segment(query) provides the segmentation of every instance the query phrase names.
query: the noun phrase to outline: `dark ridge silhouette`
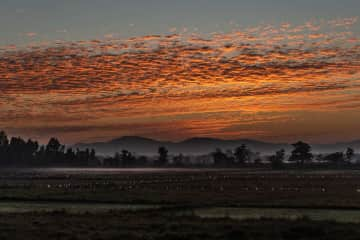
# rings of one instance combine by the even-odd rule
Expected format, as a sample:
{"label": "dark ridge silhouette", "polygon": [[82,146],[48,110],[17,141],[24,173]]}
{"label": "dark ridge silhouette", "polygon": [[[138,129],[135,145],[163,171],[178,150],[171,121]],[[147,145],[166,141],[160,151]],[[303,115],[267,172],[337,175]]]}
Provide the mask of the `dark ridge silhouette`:
{"label": "dark ridge silhouette", "polygon": [[[83,149],[66,148],[57,138],[51,138],[47,145],[40,146],[37,141],[31,139],[25,140],[20,137],[12,137],[10,140],[4,131],[0,131],[0,166],[7,167],[78,167],[82,166],[91,167],[144,167],[148,166],[155,167],[190,167],[194,166],[199,167],[271,167],[275,169],[283,168],[287,165],[294,165],[298,167],[311,166],[327,166],[344,167],[357,165],[358,157],[353,149],[349,147],[340,151],[324,154],[312,154],[312,147],[307,143],[301,141],[291,144],[292,150],[287,156],[285,148],[279,148],[270,154],[256,151],[261,147],[267,146],[268,149],[282,146],[282,144],[270,144],[262,142],[250,140],[221,140],[210,138],[192,138],[178,143],[168,142],[163,142],[145,138],[128,136],[113,140],[106,143],[98,143],[92,144],[98,147],[104,146],[117,148],[115,153],[106,157],[97,155],[94,147],[90,147]],[[139,149],[150,149],[156,147],[156,153],[152,156],[139,154]],[[205,153],[200,155],[191,155],[196,148],[196,153],[207,150],[209,150]],[[175,152],[174,149],[178,151],[183,150],[183,152]],[[226,147],[217,147],[221,145]],[[186,148],[189,152],[184,151]]]}
{"label": "dark ridge silhouette", "polygon": [[138,154],[149,155],[156,155],[159,146],[165,146],[171,153],[176,154],[199,155],[206,154],[215,150],[218,148],[225,149],[230,149],[235,148],[244,144],[248,146],[256,152],[270,153],[281,148],[290,150],[292,145],[284,143],[271,143],[248,139],[228,140],[213,138],[204,138],[198,137],[192,138],[179,142],[161,141],[135,136],[126,136],[106,142],[84,143],[75,144],[74,147],[79,149],[92,148],[96,149],[99,154],[104,155],[112,155],[116,152],[126,149],[132,152],[137,152]]}
{"label": "dark ridge silhouette", "polygon": [[[244,144],[250,148],[255,152],[260,152],[264,154],[271,154],[280,149],[290,152],[293,148],[292,145],[288,143],[274,143],[248,139],[223,140],[223,139],[199,137],[190,138],[179,142],[161,141],[148,138],[133,136],[125,136],[123,137],[117,138],[107,142],[85,143],[79,143],[74,145],[74,148],[84,149],[89,148],[94,148],[101,155],[111,155],[124,149],[144,155],[156,155],[159,146],[165,146],[172,154],[200,155],[207,154],[214,151],[218,148],[226,150],[227,149],[233,149]],[[312,151],[318,153],[329,153],[338,151],[342,151],[348,147],[352,148],[356,151],[360,151],[360,140],[355,141],[335,143],[336,144],[312,144]]]}

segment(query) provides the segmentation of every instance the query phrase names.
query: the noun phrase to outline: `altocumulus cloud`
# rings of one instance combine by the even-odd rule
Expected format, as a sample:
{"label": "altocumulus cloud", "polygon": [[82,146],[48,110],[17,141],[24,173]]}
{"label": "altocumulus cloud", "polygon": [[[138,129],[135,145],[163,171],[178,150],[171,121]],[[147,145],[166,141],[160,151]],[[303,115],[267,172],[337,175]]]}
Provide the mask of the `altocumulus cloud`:
{"label": "altocumulus cloud", "polygon": [[266,25],[225,33],[215,33],[206,36],[196,33],[173,33],[169,35],[141,36],[129,39],[107,38],[103,40],[96,40],[33,45],[26,48],[7,46],[0,48],[0,94],[1,128],[10,129],[14,133],[25,131],[35,133],[61,134],[70,141],[90,137],[97,134],[110,137],[122,134],[136,134],[175,139],[195,135],[205,135],[229,137],[244,136],[262,138],[277,135],[270,129],[236,130],[249,116],[253,116],[253,126],[260,122],[293,121],[296,112],[306,112],[319,111],[334,112],[340,109],[358,110],[360,105],[360,47],[358,38],[349,30],[357,21],[356,17],[323,22],[309,22],[296,27],[287,22],[279,26]]}

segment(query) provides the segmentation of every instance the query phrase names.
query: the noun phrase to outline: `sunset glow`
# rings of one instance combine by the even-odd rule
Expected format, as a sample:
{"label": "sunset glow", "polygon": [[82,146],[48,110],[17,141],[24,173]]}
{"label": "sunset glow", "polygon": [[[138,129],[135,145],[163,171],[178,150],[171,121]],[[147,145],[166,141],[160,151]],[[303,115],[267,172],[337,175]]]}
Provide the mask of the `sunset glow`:
{"label": "sunset glow", "polygon": [[[25,45],[3,45],[0,50],[0,127],[13,135],[22,134],[31,137],[39,136],[43,141],[55,134],[68,143],[104,140],[125,135],[136,135],[169,140],[178,140],[195,136],[218,137],[227,139],[240,138],[250,138],[273,141],[292,141],[299,138],[313,142],[331,142],[356,139],[360,136],[360,45],[358,16],[345,18],[309,20],[299,24],[284,22],[280,24],[262,24],[251,27],[232,26],[231,31],[206,33],[184,29],[171,29],[169,33],[122,38],[112,34],[94,40],[72,41],[33,41]],[[27,37],[36,37],[37,33],[27,32]]]}

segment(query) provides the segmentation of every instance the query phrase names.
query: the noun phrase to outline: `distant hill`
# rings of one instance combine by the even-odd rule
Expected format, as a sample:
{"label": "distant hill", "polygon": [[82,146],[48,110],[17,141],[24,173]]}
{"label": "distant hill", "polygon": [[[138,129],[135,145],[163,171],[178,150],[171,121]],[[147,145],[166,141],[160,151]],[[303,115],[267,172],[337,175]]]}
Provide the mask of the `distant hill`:
{"label": "distant hill", "polygon": [[[252,151],[267,154],[272,153],[282,148],[288,152],[292,150],[292,146],[287,143],[273,143],[247,139],[227,140],[212,138],[205,138],[197,137],[184,140],[180,142],[160,141],[143,137],[131,136],[125,136],[123,137],[117,138],[107,142],[85,143],[80,143],[73,146],[81,149],[88,148],[92,148],[96,149],[97,153],[103,155],[112,155],[116,152],[119,152],[124,149],[138,154],[147,155],[156,155],[159,146],[163,146],[167,148],[171,154],[176,154],[180,153],[194,155],[208,154],[218,148],[225,150],[229,149],[233,149],[245,143]],[[356,150],[360,150],[360,140],[356,141],[331,144],[316,144],[312,145],[312,151],[322,153],[340,151],[344,151],[347,147],[351,147]]]}
{"label": "distant hill", "polygon": [[158,146],[163,146],[167,148],[171,154],[175,154],[179,153],[195,155],[206,154],[211,152],[218,148],[226,150],[229,149],[233,149],[243,144],[245,144],[254,151],[266,153],[272,152],[281,148],[290,149],[290,145],[282,143],[270,143],[247,139],[231,140],[225,140],[213,138],[192,138],[179,142],[161,141],[135,136],[126,136],[106,142],[86,143],[80,143],[73,146],[80,149],[89,148],[94,148],[99,154],[106,155],[112,155],[116,152],[119,152],[124,149],[138,154],[151,155],[157,154]]}
{"label": "distant hill", "polygon": [[[218,148],[225,150],[229,149],[233,149],[245,143],[252,151],[267,154],[272,153],[282,148],[289,152],[292,150],[292,146],[287,143],[273,143],[247,139],[226,140],[214,138],[205,138],[197,137],[178,142],[162,141],[136,136],[126,136],[118,138],[106,142],[84,143],[75,144],[74,147],[82,149],[88,148],[92,148],[96,149],[97,153],[103,155],[112,155],[116,152],[119,152],[124,149],[138,154],[147,155],[156,155],[159,146],[163,146],[167,148],[171,154],[176,154],[181,153],[191,155],[197,155],[206,154],[211,152]],[[315,144],[311,146],[314,152],[324,153],[328,152],[343,151],[348,147],[350,147],[357,151],[360,151],[360,140],[356,140],[358,141],[335,143],[337,144]]]}

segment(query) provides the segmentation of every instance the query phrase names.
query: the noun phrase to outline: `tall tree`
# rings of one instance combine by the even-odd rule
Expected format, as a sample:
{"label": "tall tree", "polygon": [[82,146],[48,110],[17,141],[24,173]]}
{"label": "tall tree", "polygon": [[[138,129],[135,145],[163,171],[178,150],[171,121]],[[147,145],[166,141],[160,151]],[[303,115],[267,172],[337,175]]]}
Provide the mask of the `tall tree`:
{"label": "tall tree", "polygon": [[65,146],[60,143],[58,139],[54,138],[51,138],[48,143],[46,147],[46,158],[47,164],[65,165]]}
{"label": "tall tree", "polygon": [[123,166],[128,166],[135,165],[136,163],[136,159],[131,152],[130,152],[126,150],[122,150],[121,154],[120,155],[121,162]]}
{"label": "tall tree", "polygon": [[344,153],[342,152],[334,152],[336,153],[332,153],[325,156],[324,159],[325,160],[329,162],[334,164],[339,165],[345,162],[345,160]]}
{"label": "tall tree", "polygon": [[311,152],[311,146],[304,142],[300,141],[293,144],[292,145],[294,148],[291,155],[289,159],[289,161],[297,162],[298,164],[302,165],[306,162],[310,162],[312,160],[313,156],[313,155]]}
{"label": "tall tree", "polygon": [[9,141],[7,136],[5,132],[4,131],[0,131],[0,164],[6,164],[6,163],[8,160],[8,151]]}
{"label": "tall tree", "polygon": [[168,150],[164,147],[159,147],[158,151],[159,155],[158,161],[160,165],[166,165],[168,162]]}
{"label": "tall tree", "polygon": [[182,166],[184,163],[184,155],[180,153],[179,155],[174,156],[173,161],[174,165],[178,166]]}
{"label": "tall tree", "polygon": [[269,157],[269,161],[271,162],[272,168],[277,169],[282,168],[283,166],[283,162],[285,158],[285,150],[283,149],[280,150],[275,153],[276,154]]}
{"label": "tall tree", "polygon": [[7,147],[9,143],[8,137],[7,136],[5,132],[4,131],[0,131],[0,147]]}
{"label": "tall tree", "polygon": [[345,154],[346,155],[346,159],[350,162],[354,156],[354,154],[355,154],[353,149],[349,147],[348,147]]}
{"label": "tall tree", "polygon": [[242,146],[236,148],[234,154],[236,163],[241,164],[242,164],[246,163],[250,161],[251,152],[247,147],[245,144],[240,145]]}
{"label": "tall tree", "polygon": [[232,164],[231,159],[229,159],[229,158],[226,153],[225,153],[220,149],[219,148],[214,152],[212,154],[214,160],[214,164],[218,166],[228,166]]}
{"label": "tall tree", "polygon": [[24,150],[25,152],[26,158],[25,160],[27,165],[29,165],[33,164],[36,160],[36,156],[39,146],[38,142],[33,140],[29,139],[26,144],[26,149]]}
{"label": "tall tree", "polygon": [[9,148],[9,160],[10,160],[9,164],[12,165],[24,165],[26,160],[26,142],[20,137],[12,137],[10,141]]}
{"label": "tall tree", "polygon": [[67,165],[72,166],[76,164],[75,159],[76,161],[76,155],[72,148],[68,148],[66,151],[65,156],[65,158]]}
{"label": "tall tree", "polygon": [[46,151],[49,152],[59,152],[61,150],[61,146],[62,146],[59,141],[59,140],[55,138],[51,138],[48,143],[46,147]]}

